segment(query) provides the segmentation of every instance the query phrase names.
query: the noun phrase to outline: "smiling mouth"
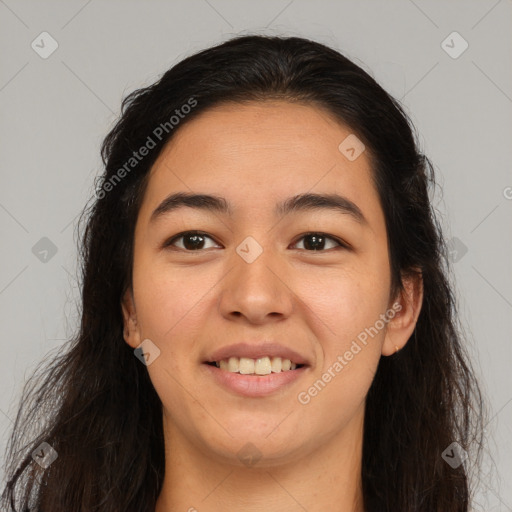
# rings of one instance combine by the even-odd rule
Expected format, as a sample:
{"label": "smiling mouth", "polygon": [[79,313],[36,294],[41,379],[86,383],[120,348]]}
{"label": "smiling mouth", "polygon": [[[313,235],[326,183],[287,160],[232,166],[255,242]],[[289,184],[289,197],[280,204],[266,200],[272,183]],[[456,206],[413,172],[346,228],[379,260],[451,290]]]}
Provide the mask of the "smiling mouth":
{"label": "smiling mouth", "polygon": [[277,357],[265,357],[254,359],[244,357],[240,358],[236,357],[232,357],[219,361],[208,361],[204,363],[216,367],[224,371],[246,375],[262,376],[274,373],[282,373],[299,369],[305,366],[304,364],[297,364],[288,359]]}

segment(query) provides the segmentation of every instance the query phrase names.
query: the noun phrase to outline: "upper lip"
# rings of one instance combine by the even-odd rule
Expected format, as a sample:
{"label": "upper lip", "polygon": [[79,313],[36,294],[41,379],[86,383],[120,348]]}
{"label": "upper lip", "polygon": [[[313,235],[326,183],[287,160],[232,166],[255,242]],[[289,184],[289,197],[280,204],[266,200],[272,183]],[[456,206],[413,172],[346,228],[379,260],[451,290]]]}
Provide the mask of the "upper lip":
{"label": "upper lip", "polygon": [[247,343],[243,342],[222,347],[211,353],[205,362],[216,362],[227,359],[231,357],[258,359],[266,356],[271,357],[279,357],[283,359],[288,359],[297,364],[307,365],[309,364],[307,359],[292,349],[273,342],[255,343]]}

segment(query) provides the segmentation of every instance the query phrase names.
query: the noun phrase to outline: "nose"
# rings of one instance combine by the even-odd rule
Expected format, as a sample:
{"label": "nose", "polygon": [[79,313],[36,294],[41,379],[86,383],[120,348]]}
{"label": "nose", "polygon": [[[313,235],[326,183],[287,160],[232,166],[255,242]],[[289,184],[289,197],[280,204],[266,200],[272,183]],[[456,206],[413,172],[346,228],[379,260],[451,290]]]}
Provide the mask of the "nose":
{"label": "nose", "polygon": [[293,309],[293,295],[291,283],[284,262],[279,262],[276,256],[269,250],[263,250],[262,254],[254,262],[248,263],[235,253],[232,262],[234,266],[223,281],[219,299],[219,310],[222,315],[230,320],[237,319],[244,320],[252,324],[261,324],[271,321],[280,321],[289,317]]}

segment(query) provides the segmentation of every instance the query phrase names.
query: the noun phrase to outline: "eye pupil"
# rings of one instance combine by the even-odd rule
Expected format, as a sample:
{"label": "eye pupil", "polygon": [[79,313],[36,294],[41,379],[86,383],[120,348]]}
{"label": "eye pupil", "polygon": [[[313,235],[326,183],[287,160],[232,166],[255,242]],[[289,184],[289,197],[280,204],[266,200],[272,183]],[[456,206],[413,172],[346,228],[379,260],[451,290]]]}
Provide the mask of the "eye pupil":
{"label": "eye pupil", "polygon": [[[183,244],[186,249],[191,250],[200,249],[204,243],[204,237],[201,235],[196,234],[192,234],[190,235],[184,235],[183,238]],[[192,243],[187,243],[187,240],[192,240]]]}
{"label": "eye pupil", "polygon": [[[304,247],[307,249],[312,250],[316,250],[321,249],[324,247],[325,243],[325,237],[321,235],[311,234],[310,235],[306,235],[304,238]],[[307,241],[309,240],[310,242]]]}

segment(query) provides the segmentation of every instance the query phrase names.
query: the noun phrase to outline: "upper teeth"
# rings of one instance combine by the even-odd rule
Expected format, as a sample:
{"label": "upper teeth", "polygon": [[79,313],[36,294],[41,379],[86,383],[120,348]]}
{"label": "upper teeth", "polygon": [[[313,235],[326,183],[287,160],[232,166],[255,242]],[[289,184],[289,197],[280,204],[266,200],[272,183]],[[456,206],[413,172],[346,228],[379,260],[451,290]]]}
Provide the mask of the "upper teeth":
{"label": "upper teeth", "polygon": [[283,359],[279,357],[265,357],[254,359],[244,357],[240,358],[236,357],[231,357],[228,359],[215,363],[217,367],[230,372],[244,374],[268,375],[272,372],[277,373],[282,371],[295,370],[297,365],[288,359]]}

